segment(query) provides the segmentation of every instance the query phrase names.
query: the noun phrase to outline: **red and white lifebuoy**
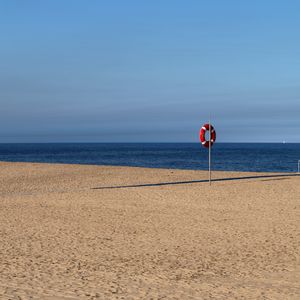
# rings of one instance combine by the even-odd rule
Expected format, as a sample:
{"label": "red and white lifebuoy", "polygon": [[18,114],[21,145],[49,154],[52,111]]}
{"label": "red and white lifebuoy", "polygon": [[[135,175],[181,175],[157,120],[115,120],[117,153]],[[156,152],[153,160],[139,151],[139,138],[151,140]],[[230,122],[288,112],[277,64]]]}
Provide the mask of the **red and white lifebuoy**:
{"label": "red and white lifebuoy", "polygon": [[209,133],[210,127],[208,126],[211,126],[211,147],[216,140],[216,132],[213,126],[208,124],[204,124],[201,129],[200,132],[200,140],[202,144],[204,147],[209,148],[209,140],[207,140],[206,141],[205,136],[207,130]]}

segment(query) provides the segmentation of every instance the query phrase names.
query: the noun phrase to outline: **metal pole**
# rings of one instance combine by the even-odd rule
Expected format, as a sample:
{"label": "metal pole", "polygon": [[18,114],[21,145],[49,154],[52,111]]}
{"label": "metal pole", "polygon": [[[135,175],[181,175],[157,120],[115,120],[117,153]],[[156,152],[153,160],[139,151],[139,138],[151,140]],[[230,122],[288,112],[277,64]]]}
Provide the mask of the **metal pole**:
{"label": "metal pole", "polygon": [[298,160],[298,173],[300,173],[300,160]]}
{"label": "metal pole", "polygon": [[211,121],[209,117],[209,183],[211,186]]}

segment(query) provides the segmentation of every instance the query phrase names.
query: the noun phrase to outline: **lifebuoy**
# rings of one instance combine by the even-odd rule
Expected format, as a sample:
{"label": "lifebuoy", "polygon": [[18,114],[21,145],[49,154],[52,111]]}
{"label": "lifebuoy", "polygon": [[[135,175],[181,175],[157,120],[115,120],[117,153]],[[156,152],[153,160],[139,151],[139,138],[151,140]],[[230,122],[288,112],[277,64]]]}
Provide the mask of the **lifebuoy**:
{"label": "lifebuoy", "polygon": [[210,130],[209,126],[211,126],[211,147],[216,140],[216,132],[213,126],[208,124],[204,124],[201,129],[200,132],[200,140],[203,146],[207,148],[209,148],[209,140],[206,140],[205,137],[205,133]]}

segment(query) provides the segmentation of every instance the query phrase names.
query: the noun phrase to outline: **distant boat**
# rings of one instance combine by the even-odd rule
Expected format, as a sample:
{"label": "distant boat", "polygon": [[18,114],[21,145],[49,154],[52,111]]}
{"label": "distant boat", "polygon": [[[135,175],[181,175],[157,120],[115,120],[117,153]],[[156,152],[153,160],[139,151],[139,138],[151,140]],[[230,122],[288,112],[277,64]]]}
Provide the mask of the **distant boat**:
{"label": "distant boat", "polygon": [[286,144],[286,141],[281,142],[284,144]]}

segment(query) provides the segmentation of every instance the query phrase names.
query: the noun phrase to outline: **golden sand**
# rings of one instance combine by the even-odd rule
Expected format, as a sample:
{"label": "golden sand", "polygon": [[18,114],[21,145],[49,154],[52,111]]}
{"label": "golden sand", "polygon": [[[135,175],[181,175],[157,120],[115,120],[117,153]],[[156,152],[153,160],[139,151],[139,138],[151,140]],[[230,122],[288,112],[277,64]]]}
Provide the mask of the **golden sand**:
{"label": "golden sand", "polygon": [[300,270],[299,266],[300,238],[300,176],[246,173],[216,172],[213,176],[220,179],[235,178],[231,180],[216,180],[211,186],[206,182],[207,172],[159,169],[22,163],[0,163],[0,299],[281,299],[300,299]]}

